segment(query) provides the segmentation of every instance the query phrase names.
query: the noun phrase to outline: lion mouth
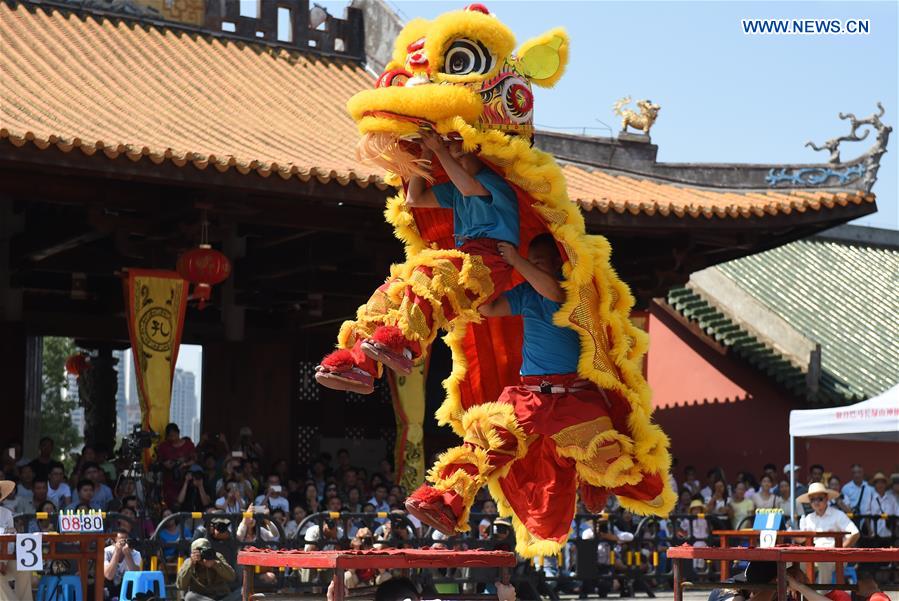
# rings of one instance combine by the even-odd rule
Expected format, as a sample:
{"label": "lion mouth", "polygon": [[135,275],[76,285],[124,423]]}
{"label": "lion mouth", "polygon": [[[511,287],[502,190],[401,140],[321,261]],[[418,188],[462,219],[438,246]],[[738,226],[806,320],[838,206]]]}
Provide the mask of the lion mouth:
{"label": "lion mouth", "polygon": [[424,128],[434,128],[434,122],[427,119],[402,114],[390,111],[378,110],[371,110],[363,113],[363,117],[383,118],[403,122],[408,122]]}
{"label": "lion mouth", "polygon": [[407,182],[412,176],[420,176],[431,182],[430,161],[419,157],[412,149],[418,144],[409,141],[410,135],[402,136],[394,133],[384,132],[369,132],[362,135],[356,147],[356,157],[360,162],[376,165],[399,176]]}

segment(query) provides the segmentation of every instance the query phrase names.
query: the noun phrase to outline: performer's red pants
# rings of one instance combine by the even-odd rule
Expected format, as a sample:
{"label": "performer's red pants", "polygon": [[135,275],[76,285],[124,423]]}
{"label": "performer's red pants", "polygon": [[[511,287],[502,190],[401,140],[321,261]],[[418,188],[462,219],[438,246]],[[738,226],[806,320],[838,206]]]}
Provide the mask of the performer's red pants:
{"label": "performer's red pants", "polygon": [[[647,503],[661,502],[663,482],[658,473],[645,474],[636,469],[629,455],[632,444],[627,434],[628,403],[616,393],[602,390],[573,374],[522,377],[520,386],[506,387],[497,402],[473,407],[464,414],[465,444],[445,452],[432,471],[433,487],[422,487],[412,495],[432,503],[437,493],[460,520],[458,529],[467,529],[467,515],[478,489],[489,481],[493,493],[502,506],[504,502],[535,542],[542,540],[561,542],[567,538],[574,513],[578,487],[587,509],[595,512],[602,511],[609,493]],[[526,389],[544,383],[579,390],[555,395]]]}
{"label": "performer's red pants", "polygon": [[367,368],[360,348],[361,342],[370,337],[379,326],[396,326],[405,340],[405,345],[416,359],[424,353],[440,329],[459,319],[470,321],[477,318],[477,308],[480,304],[491,301],[510,287],[513,270],[498,252],[498,241],[491,239],[474,239],[466,242],[456,251],[425,250],[417,257],[413,268],[405,268],[406,264],[397,267],[395,276],[379,287],[359,313],[356,320],[345,324],[341,331],[341,346],[352,349],[358,363]]}

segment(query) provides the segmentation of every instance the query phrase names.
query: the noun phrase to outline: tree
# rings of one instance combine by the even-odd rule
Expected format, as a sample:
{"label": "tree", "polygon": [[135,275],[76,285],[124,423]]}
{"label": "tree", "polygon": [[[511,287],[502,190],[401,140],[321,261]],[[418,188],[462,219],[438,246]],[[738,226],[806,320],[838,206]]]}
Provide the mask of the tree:
{"label": "tree", "polygon": [[67,358],[77,350],[71,339],[59,337],[43,337],[41,421],[41,436],[51,437],[54,441],[58,459],[64,459],[67,453],[81,445],[81,435],[72,422],[72,413],[78,406],[77,397],[66,394],[67,382],[65,367]]}

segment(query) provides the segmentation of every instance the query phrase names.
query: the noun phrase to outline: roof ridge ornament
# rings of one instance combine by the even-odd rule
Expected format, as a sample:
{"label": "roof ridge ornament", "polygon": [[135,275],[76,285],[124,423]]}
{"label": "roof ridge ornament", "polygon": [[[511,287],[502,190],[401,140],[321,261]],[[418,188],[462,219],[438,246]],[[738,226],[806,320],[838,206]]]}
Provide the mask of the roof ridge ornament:
{"label": "roof ridge ornament", "polygon": [[[875,182],[879,166],[880,158],[885,152],[892,127],[885,125],[880,119],[886,111],[881,102],[877,102],[878,112],[860,120],[852,113],[838,113],[840,120],[849,120],[851,128],[849,134],[830,139],[819,146],[810,140],[804,145],[816,151],[826,150],[831,153],[827,164],[794,167],[774,168],[770,169],[765,179],[770,187],[777,187],[780,183],[789,186],[812,186],[833,187],[834,183],[839,187],[844,187],[853,182],[859,181],[852,186],[856,189],[862,188],[866,193],[870,193]],[[855,142],[865,140],[872,129],[877,132],[874,145],[861,156],[846,163],[841,163],[840,148],[841,142]],[[859,134],[859,128],[870,127]]]}
{"label": "roof ridge ornament", "polygon": [[[876,179],[880,158],[885,152],[892,127],[886,125],[880,120],[886,111],[879,100],[876,104],[879,110],[868,117],[859,120],[853,113],[838,113],[840,120],[849,120],[851,129],[848,135],[840,136],[826,141],[820,146],[811,141],[807,142],[805,146],[817,151],[826,150],[830,152],[829,164],[841,164],[840,147],[841,142],[853,142],[865,140],[872,129],[877,132],[875,143],[861,158],[866,167],[863,182],[866,192],[870,191]],[[860,136],[858,130],[864,126],[868,126]]]}

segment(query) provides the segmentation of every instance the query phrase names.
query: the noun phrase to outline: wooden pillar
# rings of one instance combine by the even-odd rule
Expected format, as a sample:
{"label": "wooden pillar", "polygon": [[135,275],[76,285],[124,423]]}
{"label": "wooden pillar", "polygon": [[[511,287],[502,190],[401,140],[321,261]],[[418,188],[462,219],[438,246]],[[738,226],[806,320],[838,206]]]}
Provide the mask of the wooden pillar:
{"label": "wooden pillar", "polygon": [[[23,324],[4,322],[0,321],[0,355],[3,359],[0,363],[0,380],[4,387],[3,416],[0,420],[0,444],[6,449],[6,443],[23,442],[24,434],[26,367],[26,338]],[[39,377],[40,363],[37,367]]]}
{"label": "wooden pillar", "polygon": [[23,446],[23,456],[28,457],[36,457],[38,453],[38,447],[40,432],[40,427],[42,392],[43,340],[38,336],[27,336],[25,340],[24,383],[23,431],[24,435]]}
{"label": "wooden pillar", "polygon": [[[91,368],[83,373],[79,379],[79,396],[85,411],[85,443],[92,445],[101,444],[110,450],[114,448],[116,437],[116,397],[118,382],[115,366],[119,361],[112,356],[112,346],[105,344],[93,346],[96,350],[90,361]],[[79,346],[85,348],[84,344],[79,342]]]}

